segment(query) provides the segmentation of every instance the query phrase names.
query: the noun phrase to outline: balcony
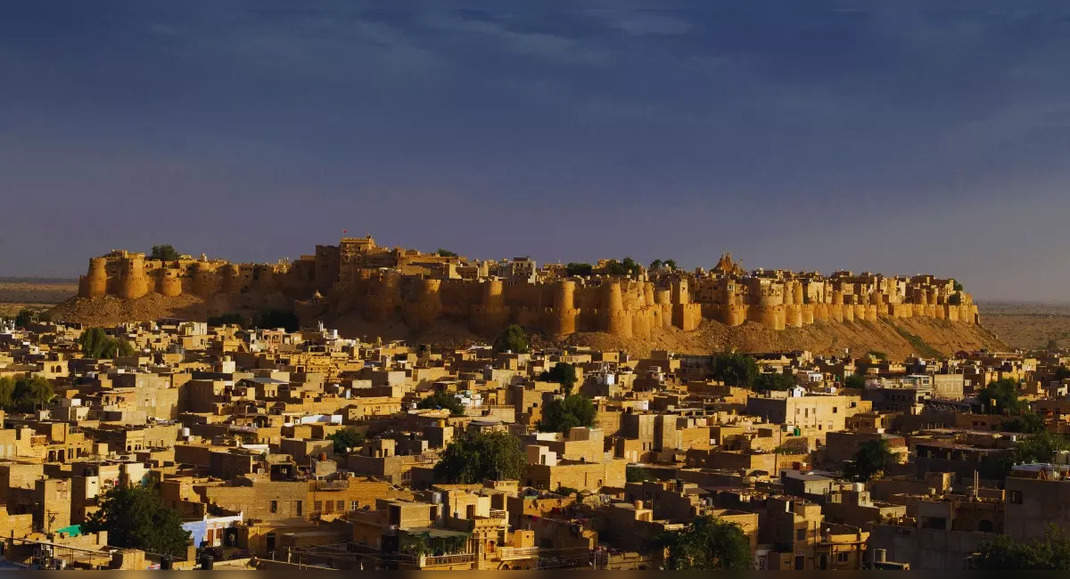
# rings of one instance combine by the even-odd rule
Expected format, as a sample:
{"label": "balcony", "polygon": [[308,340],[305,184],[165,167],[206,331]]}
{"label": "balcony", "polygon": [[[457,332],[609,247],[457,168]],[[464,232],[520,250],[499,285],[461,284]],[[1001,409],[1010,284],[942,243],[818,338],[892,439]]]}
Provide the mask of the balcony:
{"label": "balcony", "polygon": [[462,554],[457,554],[437,556],[420,556],[419,563],[420,568],[440,566],[454,566],[474,563],[476,560],[476,555],[473,553],[466,553]]}
{"label": "balcony", "polygon": [[499,557],[501,561],[521,560],[526,559],[538,558],[540,551],[540,547],[501,547],[499,550]]}

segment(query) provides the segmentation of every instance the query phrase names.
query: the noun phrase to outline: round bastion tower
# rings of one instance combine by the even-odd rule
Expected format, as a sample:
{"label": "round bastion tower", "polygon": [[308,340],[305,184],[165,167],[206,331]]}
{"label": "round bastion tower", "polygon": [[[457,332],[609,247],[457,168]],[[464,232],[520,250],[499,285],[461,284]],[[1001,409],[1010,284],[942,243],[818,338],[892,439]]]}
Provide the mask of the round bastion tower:
{"label": "round bastion tower", "polygon": [[217,274],[211,268],[210,264],[203,261],[195,263],[192,274],[192,293],[197,296],[204,298],[210,297],[216,293],[218,288],[217,279]]}
{"label": "round bastion tower", "polygon": [[801,303],[801,291],[796,292],[796,288],[801,289],[801,284],[796,280],[788,280],[784,282],[783,298],[785,317],[785,327],[798,328],[803,326],[803,317]]}
{"label": "round bastion tower", "polygon": [[123,299],[135,299],[145,296],[149,291],[149,281],[145,273],[143,253],[126,254],[121,261],[122,266],[118,290],[119,297]]}
{"label": "round bastion tower", "polygon": [[106,267],[107,263],[107,259],[103,257],[94,257],[89,260],[89,268],[86,275],[81,277],[79,281],[79,296],[85,298],[91,298],[102,297],[107,294],[107,286],[108,280]]}
{"label": "round bastion tower", "polygon": [[182,295],[182,283],[180,269],[166,267],[158,270],[157,275],[157,292],[168,297],[176,297]]}
{"label": "round bastion tower", "polygon": [[719,320],[726,325],[731,326],[737,326],[741,325],[746,321],[747,309],[743,303],[740,286],[733,280],[727,278],[719,290],[721,304],[721,309]]}
{"label": "round bastion tower", "polygon": [[550,323],[551,332],[560,337],[568,336],[576,332],[576,327],[579,310],[575,308],[575,293],[576,283],[572,280],[560,280],[555,285],[553,299],[552,319]]}
{"label": "round bastion tower", "polygon": [[785,326],[784,287],[781,282],[771,282],[761,283],[765,280],[755,280],[752,284],[751,295],[755,302],[749,312],[750,318],[768,329],[783,330]]}
{"label": "round bastion tower", "polygon": [[387,319],[393,316],[401,304],[400,275],[395,271],[385,271],[379,278],[373,277],[369,279],[368,292],[363,304],[363,313],[365,318],[372,321],[379,321]]}
{"label": "round bastion tower", "polygon": [[472,328],[478,332],[490,333],[499,331],[505,326],[509,316],[509,312],[505,304],[503,280],[496,278],[491,278],[481,284],[481,302],[472,306]]}
{"label": "round bastion tower", "polygon": [[222,279],[222,292],[226,294],[238,294],[241,290],[242,281],[239,266],[235,264],[228,264],[223,266]]}
{"label": "round bastion tower", "polygon": [[666,329],[672,327],[672,314],[673,310],[671,298],[671,291],[667,288],[657,288],[654,293],[654,302],[659,311],[659,315],[662,327]]}
{"label": "round bastion tower", "polygon": [[615,336],[631,337],[630,319],[625,315],[622,292],[620,281],[608,281],[601,286],[601,301],[600,305],[601,315],[601,325],[603,330]]}
{"label": "round bastion tower", "polygon": [[432,324],[439,316],[442,310],[442,306],[440,294],[441,280],[424,278],[418,280],[412,296],[404,305],[404,312],[408,325],[415,328],[423,328]]}
{"label": "round bastion tower", "polygon": [[845,311],[844,296],[841,288],[833,288],[831,296],[831,302],[829,305],[829,319],[835,322],[842,323],[845,319]]}

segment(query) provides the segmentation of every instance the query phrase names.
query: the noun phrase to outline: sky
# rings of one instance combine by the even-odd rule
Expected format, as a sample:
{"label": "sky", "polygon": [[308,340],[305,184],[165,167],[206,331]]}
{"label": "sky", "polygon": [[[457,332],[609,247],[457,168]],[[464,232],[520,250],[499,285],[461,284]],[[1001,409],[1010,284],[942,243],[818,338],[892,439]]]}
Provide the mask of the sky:
{"label": "sky", "polygon": [[166,242],[182,251],[247,262],[295,258],[344,235],[372,234],[382,245],[451,250],[480,259],[528,255],[540,262],[592,261],[601,257],[670,258],[687,267],[711,267],[727,249],[747,267],[925,273],[960,279],[979,300],[1069,301],[1070,243],[1070,5],[1063,1],[676,1],[548,2],[478,1],[290,2],[219,0],[196,2],[53,1],[6,3],[0,25],[0,276],[72,277],[84,272],[88,258],[118,247],[142,251]]}

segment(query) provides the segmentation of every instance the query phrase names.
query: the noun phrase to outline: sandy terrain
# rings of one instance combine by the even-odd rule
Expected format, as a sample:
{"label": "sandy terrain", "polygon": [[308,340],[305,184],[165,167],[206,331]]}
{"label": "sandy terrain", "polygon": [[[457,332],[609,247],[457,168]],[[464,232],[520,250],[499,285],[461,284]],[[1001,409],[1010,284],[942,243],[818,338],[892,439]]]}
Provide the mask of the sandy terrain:
{"label": "sandy terrain", "polygon": [[1061,348],[1070,348],[1070,305],[1060,305],[1025,303],[996,303],[992,304],[980,304],[981,322],[1007,343],[1015,348],[1032,349],[1045,348],[1052,339]]}
{"label": "sandy terrain", "polygon": [[0,278],[0,316],[9,317],[16,315],[21,309],[29,309],[37,311],[43,311],[76,295],[77,291],[77,281],[69,280],[44,280]]}

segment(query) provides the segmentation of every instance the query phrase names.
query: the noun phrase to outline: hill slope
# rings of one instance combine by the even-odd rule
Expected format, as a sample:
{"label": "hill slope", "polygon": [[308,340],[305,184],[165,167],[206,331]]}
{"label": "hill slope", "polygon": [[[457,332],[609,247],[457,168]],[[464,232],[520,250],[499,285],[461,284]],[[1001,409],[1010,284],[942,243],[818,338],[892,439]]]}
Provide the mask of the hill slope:
{"label": "hill slope", "polygon": [[951,355],[958,351],[983,349],[998,350],[1006,349],[1006,345],[984,327],[930,319],[884,320],[875,322],[816,323],[811,326],[775,331],[754,323],[731,327],[707,320],[694,332],[684,332],[674,328],[662,331],[651,340],[622,340],[603,333],[580,333],[569,337],[567,343],[605,349],[623,349],[638,355],[643,355],[654,349],[670,350],[678,353],[699,354],[722,351],[760,352],[806,350],[819,354],[844,354],[846,347],[855,355],[871,351],[883,352],[893,359],[901,359],[911,355],[934,356]]}
{"label": "hill slope", "polygon": [[[697,330],[688,332],[673,328],[662,330],[649,340],[619,338],[596,332],[577,333],[567,338],[564,343],[607,349],[622,349],[640,357],[656,349],[695,354],[732,350],[755,352],[806,350],[822,354],[843,354],[846,347],[854,354],[880,350],[896,360],[914,354],[930,356],[948,355],[960,350],[1006,349],[1006,345],[984,327],[932,319],[909,319],[872,322],[818,323],[811,326],[775,331],[754,323],[731,327],[712,321],[705,321]],[[208,300],[186,295],[174,298],[152,294],[136,300],[122,300],[110,297],[87,299],[74,297],[51,310],[52,318],[90,325],[108,326],[128,321],[141,321],[168,318],[203,320],[210,316],[231,312],[249,314],[266,307],[286,308],[286,299],[279,294],[270,298],[241,296]],[[413,333],[400,321],[370,322],[353,313],[326,317],[322,320],[348,337],[400,339],[443,345],[462,345],[478,342],[481,338],[461,324],[444,321],[423,332]]]}

